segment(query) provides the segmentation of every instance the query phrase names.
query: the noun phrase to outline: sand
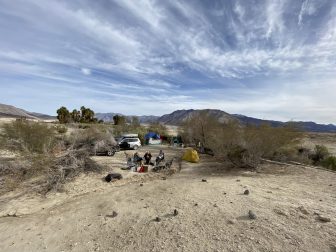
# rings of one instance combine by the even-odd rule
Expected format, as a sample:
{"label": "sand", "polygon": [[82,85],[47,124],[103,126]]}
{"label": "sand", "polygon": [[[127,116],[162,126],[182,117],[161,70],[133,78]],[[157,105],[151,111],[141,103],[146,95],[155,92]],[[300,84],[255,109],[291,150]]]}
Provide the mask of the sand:
{"label": "sand", "polygon": [[[16,192],[0,197],[0,251],[336,251],[336,173],[306,167],[263,164],[258,172],[251,172],[240,170],[233,170],[207,156],[202,156],[199,164],[183,163],[182,172],[169,176],[158,173],[139,174],[122,171],[125,179],[112,183],[102,182],[103,174],[84,174],[66,186],[66,191],[62,193],[51,193],[44,197]],[[97,161],[108,166],[110,170],[119,171],[124,165],[124,152],[119,152],[113,157],[95,157]],[[169,158],[180,150],[164,148]],[[258,217],[253,220],[247,216],[250,209]],[[320,222],[318,216],[330,218],[330,222]],[[151,147],[152,153],[156,154],[161,147]],[[242,194],[246,189],[250,191],[249,195]],[[147,148],[143,148],[138,152],[142,154]],[[173,215],[176,208],[178,215]],[[158,216],[160,221],[155,221]]]}

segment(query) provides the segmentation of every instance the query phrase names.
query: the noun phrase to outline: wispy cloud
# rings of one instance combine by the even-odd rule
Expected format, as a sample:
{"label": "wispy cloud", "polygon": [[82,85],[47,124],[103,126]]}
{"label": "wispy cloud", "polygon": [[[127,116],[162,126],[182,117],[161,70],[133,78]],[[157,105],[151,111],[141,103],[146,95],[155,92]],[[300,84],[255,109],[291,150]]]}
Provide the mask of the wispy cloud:
{"label": "wispy cloud", "polygon": [[[61,87],[64,92],[57,102],[41,108],[41,112],[52,113],[60,103],[77,105],[85,100],[97,110],[145,114],[162,114],[178,108],[197,107],[216,107],[228,111],[263,117],[272,115],[287,119],[298,117],[326,122],[334,116],[329,108],[336,106],[333,99],[328,100],[329,90],[310,89],[313,85],[312,81],[328,83],[328,89],[334,90],[336,75],[336,3],[331,0],[314,0],[294,1],[285,0],[265,1],[168,1],[149,0],[129,1],[41,1],[37,0],[15,1],[0,0],[0,33],[5,34],[0,41],[0,99],[9,102],[14,101],[28,109],[33,103],[23,103],[23,95],[15,96],[12,91],[8,96],[8,85],[15,86],[15,90],[22,95],[27,86],[39,86],[35,90],[36,104],[49,102],[48,93]],[[302,106],[299,112],[291,107],[297,100],[313,106]],[[79,91],[84,99],[77,99]]]}

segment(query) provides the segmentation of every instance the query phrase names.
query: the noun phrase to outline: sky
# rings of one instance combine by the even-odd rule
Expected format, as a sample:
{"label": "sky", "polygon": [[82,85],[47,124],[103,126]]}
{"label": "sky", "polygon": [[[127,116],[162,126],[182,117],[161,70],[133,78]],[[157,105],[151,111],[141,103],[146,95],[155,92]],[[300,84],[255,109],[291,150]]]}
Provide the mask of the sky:
{"label": "sky", "polygon": [[117,0],[56,0],[0,0],[0,103],[9,104],[31,111],[52,114],[62,105],[72,110],[83,105],[97,112],[115,112],[133,115],[162,115],[178,109],[194,109],[213,108],[263,119],[315,121],[321,123],[336,123],[336,22],[336,0],[234,0],[210,1],[184,0]]}

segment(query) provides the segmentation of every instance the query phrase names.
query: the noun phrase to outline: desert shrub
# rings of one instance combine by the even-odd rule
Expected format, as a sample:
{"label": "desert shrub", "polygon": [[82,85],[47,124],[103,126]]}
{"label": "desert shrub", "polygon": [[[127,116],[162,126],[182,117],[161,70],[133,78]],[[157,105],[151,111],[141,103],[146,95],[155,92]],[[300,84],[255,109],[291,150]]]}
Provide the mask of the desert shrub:
{"label": "desert shrub", "polygon": [[322,166],[328,169],[335,170],[336,172],[336,157],[334,156],[330,156],[326,158],[322,161]]}
{"label": "desert shrub", "polygon": [[71,151],[67,151],[65,154],[54,159],[49,169],[47,177],[46,182],[42,188],[42,192],[46,193],[52,190],[61,191],[64,185],[67,181],[71,180],[80,174],[84,172],[102,172],[103,167],[98,164],[88,156],[88,153],[84,150],[73,150]]}
{"label": "desert shrub", "polygon": [[60,134],[65,134],[67,131],[68,130],[67,127],[66,127],[62,125],[57,125],[56,127],[56,131]]}
{"label": "desert shrub", "polygon": [[52,147],[54,143],[55,135],[54,130],[47,125],[42,123],[25,120],[18,120],[4,125],[2,131],[1,137],[6,143],[7,147],[17,150],[25,151],[29,152],[42,153],[48,152]]}
{"label": "desert shrub", "polygon": [[302,137],[302,134],[295,128],[288,126],[275,128],[268,125],[254,126],[243,126],[234,121],[230,121],[227,123],[219,123],[216,119],[208,115],[198,115],[187,120],[181,133],[184,142],[193,144],[195,145],[199,143],[204,147],[210,148],[216,157],[224,160],[228,160],[236,166],[253,168],[257,167],[260,162],[261,158],[274,158],[283,147],[294,145],[298,143]]}
{"label": "desert shrub", "polygon": [[89,152],[93,151],[100,146],[113,146],[117,144],[112,133],[112,128],[107,127],[103,127],[103,125],[98,126],[97,124],[97,126],[93,126],[87,129],[75,131],[66,141],[67,141],[67,145],[69,149],[82,150],[88,151]]}
{"label": "desert shrub", "polygon": [[330,154],[326,146],[322,145],[315,145],[314,152],[314,153],[310,155],[310,159],[312,160],[314,165],[316,165],[320,163],[330,155]]}

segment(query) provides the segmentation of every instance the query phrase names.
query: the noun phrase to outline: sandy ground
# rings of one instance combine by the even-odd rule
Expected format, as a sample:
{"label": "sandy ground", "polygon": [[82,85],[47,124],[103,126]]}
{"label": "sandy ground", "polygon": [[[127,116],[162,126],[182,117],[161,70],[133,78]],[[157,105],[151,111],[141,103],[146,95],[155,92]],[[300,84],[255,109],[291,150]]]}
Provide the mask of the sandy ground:
{"label": "sandy ground", "polygon": [[[336,174],[331,172],[295,166],[262,165],[258,172],[236,171],[230,170],[208,156],[202,156],[199,164],[183,163],[181,172],[170,176],[154,173],[140,174],[123,171],[124,179],[113,183],[107,183],[100,180],[104,174],[91,174],[83,175],[67,185],[65,193],[51,193],[43,198],[37,195],[23,194],[16,192],[2,196],[0,203],[0,251],[336,251]],[[97,161],[108,166],[110,170],[119,171],[124,165],[125,154],[121,152],[112,157],[95,157]],[[165,148],[167,159],[175,155],[178,150]],[[330,222],[325,223],[317,220],[318,215],[330,218]],[[249,209],[258,217],[252,221],[248,216]],[[151,147],[151,151],[155,155],[161,147]],[[248,196],[242,193],[247,189],[251,192]],[[177,209],[177,216],[172,213]],[[143,155],[144,148],[139,151]],[[158,216],[161,221],[155,221]]]}
{"label": "sandy ground", "polygon": [[306,137],[303,140],[303,145],[308,148],[313,149],[315,145],[325,145],[328,149],[331,154],[336,155],[336,133],[308,133]]}

